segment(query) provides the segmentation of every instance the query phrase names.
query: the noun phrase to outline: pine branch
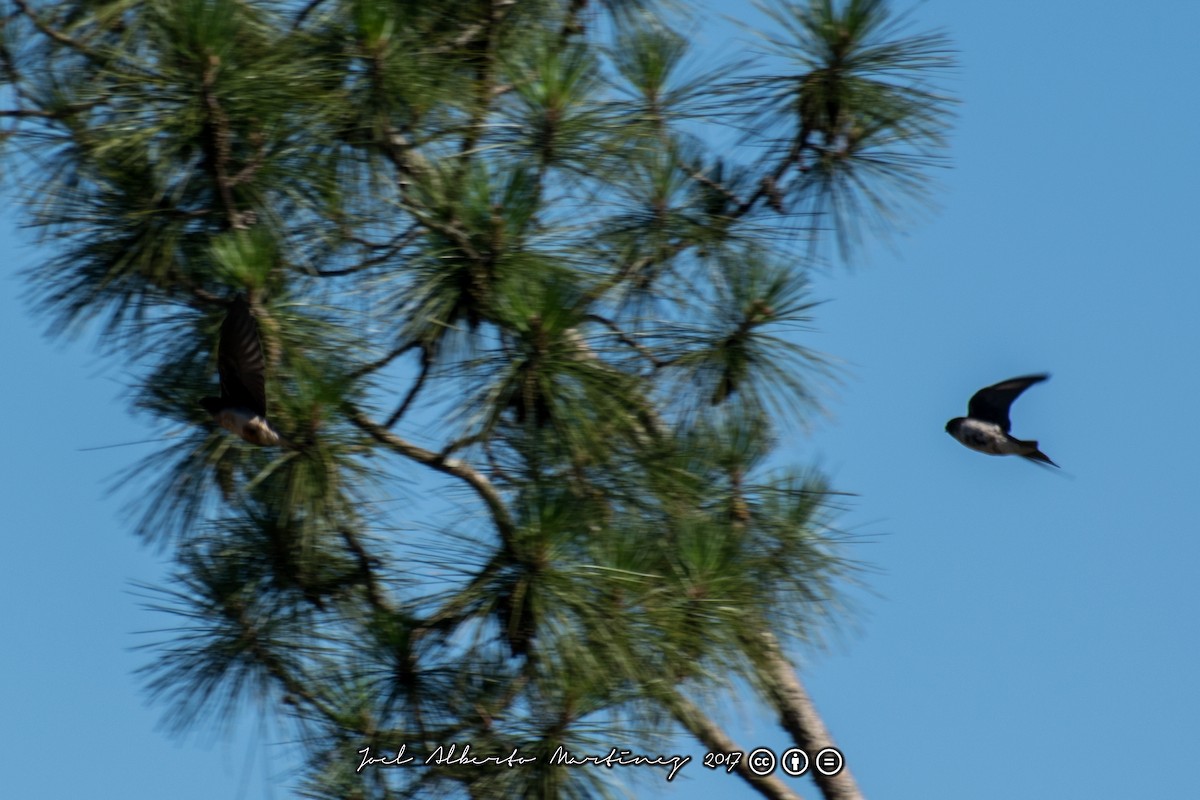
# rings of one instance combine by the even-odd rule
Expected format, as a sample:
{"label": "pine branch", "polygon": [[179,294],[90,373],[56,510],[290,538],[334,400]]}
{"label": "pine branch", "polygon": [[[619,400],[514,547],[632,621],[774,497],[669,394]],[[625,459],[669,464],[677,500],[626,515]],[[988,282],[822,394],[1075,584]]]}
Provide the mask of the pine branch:
{"label": "pine branch", "polygon": [[76,113],[89,110],[105,104],[106,100],[96,100],[92,101],[67,104],[51,110],[30,108],[0,109],[0,117],[21,118],[65,119]]}
{"label": "pine branch", "polygon": [[299,28],[311,13],[322,4],[326,1],[324,0],[310,0],[298,13],[293,24],[293,30]]}
{"label": "pine branch", "polygon": [[735,219],[745,216],[761,199],[766,198],[771,207],[778,211],[782,211],[782,204],[778,197],[778,184],[793,166],[797,166],[805,148],[810,146],[807,141],[808,133],[803,131],[797,134],[788,150],[772,172],[762,178],[756,191],[734,210],[731,216]]}
{"label": "pine branch", "polygon": [[75,50],[94,60],[100,60],[98,55],[90,48],[77,40],[43,22],[32,10],[25,0],[12,0],[20,12],[42,33],[56,42]]}
{"label": "pine branch", "polygon": [[0,109],[0,117],[17,118],[36,118],[59,119],[64,115],[60,112],[37,109]]}
{"label": "pine branch", "polygon": [[[780,213],[784,213],[781,197],[778,190],[778,182],[797,161],[805,146],[804,141],[805,136],[797,138],[772,172],[761,179],[755,192],[741,202],[724,217],[729,224],[748,216],[764,197],[769,207]],[[695,246],[694,242],[686,240],[676,240],[658,252],[626,263],[611,278],[596,285],[585,296],[588,303],[599,298],[623,283],[630,277],[638,274],[657,261],[671,258]],[[736,195],[727,187],[712,180],[699,171],[689,170],[688,175],[698,183],[720,192],[730,199],[735,199]]]}
{"label": "pine branch", "polygon": [[650,362],[654,369],[660,369],[668,363],[660,359],[649,349],[637,342],[614,321],[597,314],[588,314],[586,318],[599,323],[610,329],[617,337],[620,342],[633,349]]}
{"label": "pine branch", "polygon": [[375,560],[371,557],[365,547],[354,532],[342,527],[339,532],[347,546],[355,556],[359,566],[359,570],[363,578],[369,602],[379,612],[392,613],[392,608],[386,600],[376,577],[374,567]]}
{"label": "pine branch", "polygon": [[256,662],[263,666],[267,671],[283,688],[287,693],[301,699],[328,720],[336,724],[343,723],[342,717],[308,688],[310,681],[302,680],[291,673],[278,656],[262,643],[257,633],[257,629],[253,622],[247,618],[242,608],[237,615],[237,622],[243,632],[242,637]]}
{"label": "pine branch", "polygon": [[586,34],[586,26],[582,18],[590,0],[570,0],[569,4],[559,36],[560,40],[560,46],[566,45],[573,36]]}
{"label": "pine branch", "polygon": [[231,152],[229,121],[214,91],[216,76],[220,67],[220,58],[211,54],[202,78],[202,97],[209,114],[204,127],[206,162],[225,212],[228,227],[235,230],[247,227],[237,208],[233,193],[233,184],[229,171]]}
{"label": "pine branch", "polygon": [[[516,0],[491,0],[488,7],[488,18],[485,24],[476,32],[469,29],[458,46],[478,53],[481,61],[477,67],[475,104],[467,130],[460,147],[460,156],[468,156],[473,153],[486,125],[486,121],[492,102],[498,95],[496,91],[496,42],[499,28],[510,9],[516,5]],[[462,158],[461,163],[465,170],[467,158]]]}
{"label": "pine branch", "polygon": [[[745,752],[725,732],[718,724],[687,698],[675,691],[665,701],[673,717],[710,752],[716,753]],[[751,771],[744,757],[734,768],[735,772],[764,797],[770,800],[800,800],[799,796],[790,791],[786,784],[774,776],[759,776]]]}
{"label": "pine branch", "polygon": [[[759,632],[759,642],[749,642],[762,656],[761,667],[772,703],[779,712],[781,725],[797,746],[814,755],[824,748],[836,746],[809,696],[797,676],[793,667],[784,654],[778,641],[771,631],[764,629]],[[818,770],[811,770],[812,777],[826,800],[864,800],[848,766],[844,766],[841,772],[832,776],[825,775]]]}
{"label": "pine branch", "polygon": [[420,346],[417,342],[408,342],[394,348],[381,358],[363,365],[350,372],[349,378],[356,380],[384,368],[397,358]]}
{"label": "pine branch", "polygon": [[250,181],[261,168],[265,161],[267,152],[267,146],[260,134],[252,133],[251,140],[260,139],[258,147],[253,155],[243,168],[228,179],[231,188]]}
{"label": "pine branch", "polygon": [[399,235],[387,244],[375,243],[353,235],[345,236],[347,240],[371,249],[384,251],[377,255],[366,259],[350,267],[330,270],[315,270],[309,273],[318,277],[345,277],[386,263],[391,260],[406,247],[411,244],[425,229],[417,224],[413,224],[404,233]]}
{"label": "pine branch", "polygon": [[389,429],[395,426],[400,419],[407,411],[424,385],[432,369],[433,359],[428,347],[421,346],[421,368],[417,379],[397,409],[390,415],[385,423],[385,427]]}
{"label": "pine branch", "polygon": [[461,460],[453,458],[448,458],[410,443],[369,419],[359,410],[349,407],[348,411],[350,420],[374,439],[400,455],[462,480],[472,488],[489,509],[498,533],[507,550],[511,550],[516,532],[516,526],[501,495],[486,476]]}

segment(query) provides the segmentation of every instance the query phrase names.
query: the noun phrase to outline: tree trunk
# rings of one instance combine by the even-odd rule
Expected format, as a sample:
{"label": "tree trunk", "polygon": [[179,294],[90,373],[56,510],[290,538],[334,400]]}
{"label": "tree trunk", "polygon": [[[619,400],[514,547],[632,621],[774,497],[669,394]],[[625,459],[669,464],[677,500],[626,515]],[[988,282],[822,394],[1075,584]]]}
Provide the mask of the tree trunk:
{"label": "tree trunk", "polygon": [[[673,716],[700,742],[712,753],[746,752],[734,743],[721,727],[688,699],[677,693],[669,698],[668,703]],[[744,755],[734,769],[748,784],[769,800],[801,800],[801,798],[790,790],[784,782],[773,776],[758,776],[749,770]]]}
{"label": "tree trunk", "polygon": [[763,670],[771,700],[780,714],[780,723],[797,745],[807,753],[810,759],[809,773],[826,800],[864,800],[844,758],[842,770],[835,775],[826,775],[816,768],[816,756],[822,749],[836,746],[778,641],[770,631],[761,633],[763,648]]}

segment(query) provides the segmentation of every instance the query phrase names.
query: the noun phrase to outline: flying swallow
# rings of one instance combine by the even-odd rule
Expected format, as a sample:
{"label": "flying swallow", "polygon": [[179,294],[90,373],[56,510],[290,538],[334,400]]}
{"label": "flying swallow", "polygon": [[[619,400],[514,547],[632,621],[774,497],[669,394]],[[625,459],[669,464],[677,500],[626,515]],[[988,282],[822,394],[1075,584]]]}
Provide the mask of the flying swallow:
{"label": "flying swallow", "polygon": [[220,380],[220,397],[204,397],[199,404],[212,415],[216,423],[250,443],[261,446],[282,446],[287,444],[268,422],[265,389],[265,365],[256,321],[247,301],[240,296],[232,304],[221,326],[218,353],[218,369]]}
{"label": "flying swallow", "polygon": [[969,401],[967,417],[958,417],[950,420],[946,425],[946,431],[968,448],[992,455],[1019,455],[1031,460],[1059,466],[1039,450],[1038,441],[1017,439],[1009,434],[1010,427],[1009,410],[1016,398],[1030,386],[1048,379],[1049,375],[1039,374],[1006,380],[980,390]]}

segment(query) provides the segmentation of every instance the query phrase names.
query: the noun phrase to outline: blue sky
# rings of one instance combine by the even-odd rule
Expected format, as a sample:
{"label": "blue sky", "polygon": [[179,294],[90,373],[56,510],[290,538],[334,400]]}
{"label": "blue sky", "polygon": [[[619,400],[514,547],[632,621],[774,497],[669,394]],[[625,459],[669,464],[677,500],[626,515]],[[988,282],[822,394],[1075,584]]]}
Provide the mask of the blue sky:
{"label": "blue sky", "polygon": [[[844,383],[826,399],[831,415],[784,440],[797,462],[821,464],[853,498],[841,525],[862,537],[849,552],[872,567],[853,616],[825,650],[800,652],[804,679],[868,797],[896,799],[1190,796],[1200,695],[1198,494],[1200,431],[1189,406],[1200,394],[1200,289],[1192,224],[1200,166],[1197,150],[1200,4],[1014,0],[1003,4],[928,0],[915,10],[918,27],[943,27],[959,48],[962,66],[948,84],[963,102],[951,143],[952,169],[940,173],[939,210],[850,270],[830,269],[816,279],[816,330],[804,343],[842,360]],[[8,210],[0,217],[2,362],[13,379],[0,397],[0,419],[29,413],[27,387],[37,387],[37,417],[7,431],[0,463],[0,569],[1,639],[0,741],[7,791],[13,797],[286,798],[288,744],[251,718],[233,734],[169,738],[133,671],[146,660],[135,632],[164,625],[130,593],[131,581],[160,581],[167,560],[131,538],[119,499],[105,495],[113,477],[140,455],[134,448],[81,452],[76,448],[143,438],[122,399],[123,370],[96,354],[93,335],[51,343],[24,309],[15,268],[37,260]],[[1063,474],[967,451],[942,432],[976,388],[1038,370],[1054,376],[1026,393],[1013,408],[1014,434],[1039,440]],[[636,786],[639,797],[757,798],[735,777],[710,773],[693,761],[671,786],[648,774]],[[787,747],[770,715],[748,697],[721,714],[743,746]],[[717,23],[703,33],[709,45],[735,30]],[[748,7],[727,1],[720,10],[745,17]],[[816,797],[807,780],[796,791]]]}

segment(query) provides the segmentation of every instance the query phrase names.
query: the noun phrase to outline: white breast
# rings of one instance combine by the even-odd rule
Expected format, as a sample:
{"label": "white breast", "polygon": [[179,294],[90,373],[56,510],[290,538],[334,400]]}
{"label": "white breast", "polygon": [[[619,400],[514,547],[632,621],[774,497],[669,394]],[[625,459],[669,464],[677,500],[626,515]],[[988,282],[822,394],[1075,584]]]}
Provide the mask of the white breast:
{"label": "white breast", "polygon": [[967,418],[961,424],[958,430],[956,438],[966,446],[977,451],[994,455],[1015,454],[1019,452],[1019,448],[1015,444],[1002,430],[998,424]]}
{"label": "white breast", "polygon": [[253,444],[263,446],[280,445],[280,437],[270,426],[264,418],[242,409],[225,409],[217,417],[218,423],[224,428]]}

